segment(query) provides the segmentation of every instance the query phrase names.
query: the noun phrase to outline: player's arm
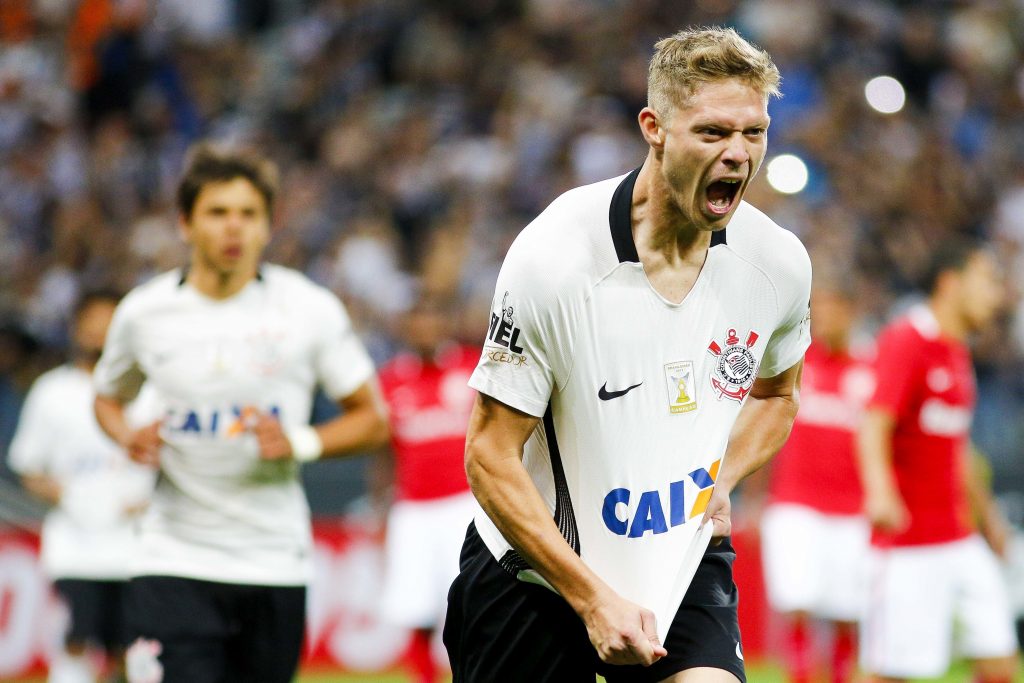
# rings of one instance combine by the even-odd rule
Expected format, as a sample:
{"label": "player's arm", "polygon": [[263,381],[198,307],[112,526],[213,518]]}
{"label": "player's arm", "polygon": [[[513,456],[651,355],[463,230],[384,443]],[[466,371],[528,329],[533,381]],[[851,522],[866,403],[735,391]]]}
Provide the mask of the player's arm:
{"label": "player's arm", "polygon": [[20,475],[20,481],[24,489],[36,498],[51,506],[55,506],[59,504],[62,492],[62,488],[57,480],[49,475],[41,474],[26,474]]}
{"label": "player's arm", "polygon": [[100,426],[108,436],[126,450],[131,459],[141,464],[155,466],[159,464],[159,454],[162,440],[159,434],[160,422],[157,421],[138,429],[133,429],[129,424],[125,414],[125,403],[120,397],[97,394],[94,403],[94,413]]}
{"label": "player's arm", "polygon": [[333,419],[315,426],[303,425],[284,428],[277,419],[268,414],[261,414],[253,427],[253,431],[257,438],[262,458],[270,460],[286,458],[307,461],[324,456],[340,456],[364,452],[379,448],[388,442],[389,432],[386,409],[375,378],[365,382],[354,391],[337,402],[343,414]]}
{"label": "player's arm", "polygon": [[657,640],[653,613],[621,598],[582,562],[562,536],[522,462],[524,445],[536,428],[539,419],[517,410],[481,393],[474,407],[468,428],[465,461],[468,480],[475,496],[504,537],[534,569],[560,593],[586,624],[591,641],[604,661],[615,664],[638,663],[648,665],[667,654]]}
{"label": "player's arm", "polygon": [[909,514],[900,496],[893,468],[892,438],[895,427],[895,417],[888,411],[879,407],[870,407],[865,413],[857,434],[857,452],[860,472],[865,498],[865,512],[872,526],[886,532],[898,532],[906,528],[909,523]]}
{"label": "player's arm", "polygon": [[978,523],[980,532],[993,551],[999,556],[1005,558],[1008,546],[1009,536],[1008,524],[997,504],[991,488],[990,468],[984,455],[971,444],[965,454],[964,470],[966,491],[972,511]]}
{"label": "player's arm", "polygon": [[729,495],[739,482],[766,464],[784,445],[791,431],[799,406],[799,389],[803,359],[776,376],[758,378],[754,383],[732,429],[724,458],[724,463],[702,523],[712,520],[714,527],[714,537],[728,536],[731,532],[730,505]]}

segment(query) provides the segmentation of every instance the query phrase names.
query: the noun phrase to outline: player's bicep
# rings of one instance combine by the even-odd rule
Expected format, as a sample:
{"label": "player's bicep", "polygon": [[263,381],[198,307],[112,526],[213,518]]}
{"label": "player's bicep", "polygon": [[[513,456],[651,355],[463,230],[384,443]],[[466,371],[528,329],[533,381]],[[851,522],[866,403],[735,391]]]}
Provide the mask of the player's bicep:
{"label": "player's bicep", "polygon": [[465,456],[467,471],[470,476],[477,470],[487,470],[493,465],[505,459],[522,459],[524,445],[537,427],[539,418],[519,410],[483,393],[478,393],[471,415],[467,432]]}
{"label": "player's bicep", "polygon": [[750,396],[755,399],[782,398],[794,400],[798,399],[803,366],[803,358],[779,374],[769,377],[757,377],[751,389]]}

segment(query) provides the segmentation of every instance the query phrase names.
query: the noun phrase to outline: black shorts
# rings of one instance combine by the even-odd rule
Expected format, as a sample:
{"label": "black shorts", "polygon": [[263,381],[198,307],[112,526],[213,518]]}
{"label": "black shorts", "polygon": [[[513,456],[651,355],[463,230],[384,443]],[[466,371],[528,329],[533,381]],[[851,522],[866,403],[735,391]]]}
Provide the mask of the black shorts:
{"label": "black shorts", "polygon": [[117,652],[127,644],[124,607],[123,602],[128,582],[80,579],[59,579],[54,582],[55,589],[67,605],[70,613],[70,624],[65,639],[66,644],[86,644],[100,647],[108,652]]}
{"label": "black shorts", "polygon": [[599,673],[611,683],[643,683],[659,681],[683,670],[699,667],[723,668],[745,683],[737,610],[738,594],[731,575],[735,553],[728,540],[708,550],[703,559],[670,628],[665,644],[669,654],[650,667],[609,665],[601,662],[592,646],[583,622],[561,597],[546,588],[516,580],[495,561],[471,523],[460,559],[461,572],[449,590],[447,618],[443,636],[451,661],[455,683],[527,682],[592,683]]}
{"label": "black shorts", "polygon": [[145,576],[131,579],[127,594],[128,631],[133,643],[138,638],[159,643],[161,652],[158,659],[164,670],[163,683],[289,683],[293,678],[300,658],[305,622],[305,587],[262,586],[222,583],[177,577]]}

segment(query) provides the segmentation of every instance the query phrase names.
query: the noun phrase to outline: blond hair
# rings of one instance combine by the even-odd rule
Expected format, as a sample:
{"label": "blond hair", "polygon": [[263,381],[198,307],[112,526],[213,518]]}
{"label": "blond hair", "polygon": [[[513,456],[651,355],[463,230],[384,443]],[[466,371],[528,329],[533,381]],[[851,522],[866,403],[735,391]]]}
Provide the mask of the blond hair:
{"label": "blond hair", "polygon": [[781,96],[779,86],[781,79],[778,69],[766,52],[743,38],[733,28],[711,27],[685,29],[656,43],[655,52],[650,62],[648,81],[648,106],[662,116],[668,116],[676,106],[683,106],[699,87],[705,83],[731,78],[740,78],[766,96]]}

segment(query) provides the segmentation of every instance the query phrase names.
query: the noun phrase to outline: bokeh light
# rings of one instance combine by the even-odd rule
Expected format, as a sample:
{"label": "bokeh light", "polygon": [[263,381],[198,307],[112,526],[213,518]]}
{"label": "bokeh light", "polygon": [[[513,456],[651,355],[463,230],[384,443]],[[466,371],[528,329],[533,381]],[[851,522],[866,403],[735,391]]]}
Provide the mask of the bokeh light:
{"label": "bokeh light", "polygon": [[868,81],[864,90],[866,99],[870,107],[881,113],[888,114],[899,112],[904,106],[906,99],[905,91],[901,83],[895,78],[888,76],[878,76]]}
{"label": "bokeh light", "polygon": [[783,154],[774,158],[768,163],[766,177],[772,188],[783,194],[793,194],[801,192],[807,185],[809,177],[808,168],[804,161],[794,154]]}

